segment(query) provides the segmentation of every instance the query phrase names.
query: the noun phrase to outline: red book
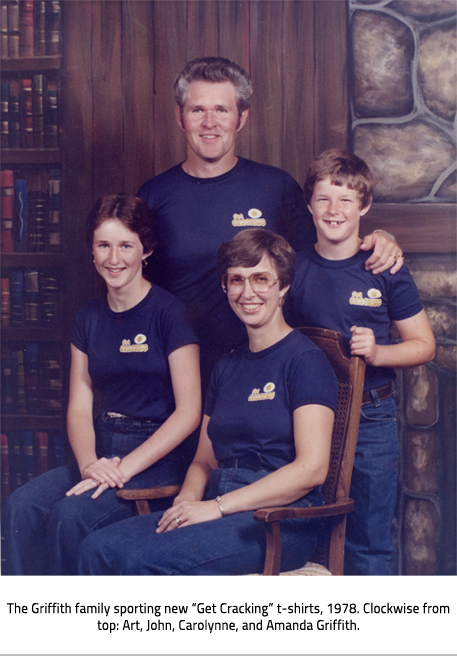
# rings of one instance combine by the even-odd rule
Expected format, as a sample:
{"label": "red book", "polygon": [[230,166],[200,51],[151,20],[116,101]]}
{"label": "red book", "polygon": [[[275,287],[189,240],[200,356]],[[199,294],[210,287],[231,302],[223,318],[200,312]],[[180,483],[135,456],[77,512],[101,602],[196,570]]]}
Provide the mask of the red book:
{"label": "red book", "polygon": [[14,243],[12,231],[13,225],[14,193],[14,175],[12,170],[2,170],[0,175],[1,193],[1,251],[4,253],[10,253],[14,252]]}
{"label": "red book", "polygon": [[19,13],[19,31],[20,57],[34,57],[34,25],[33,0],[20,0]]}

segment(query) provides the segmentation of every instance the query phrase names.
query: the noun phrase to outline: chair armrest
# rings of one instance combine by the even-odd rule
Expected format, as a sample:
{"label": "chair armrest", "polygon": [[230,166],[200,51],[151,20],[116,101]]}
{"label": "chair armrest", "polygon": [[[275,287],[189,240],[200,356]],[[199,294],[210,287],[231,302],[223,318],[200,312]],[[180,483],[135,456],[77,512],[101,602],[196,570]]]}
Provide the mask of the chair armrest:
{"label": "chair armrest", "polygon": [[339,498],[336,502],[331,504],[313,507],[282,507],[266,508],[258,510],[254,513],[254,519],[265,523],[265,529],[267,545],[264,569],[264,575],[278,575],[280,571],[281,555],[281,544],[280,521],[284,519],[302,518],[301,519],[335,516],[342,516],[353,510],[354,506],[354,501],[349,498]]}
{"label": "chair armrest", "polygon": [[172,497],[178,494],[181,488],[181,485],[169,485],[144,489],[124,489],[118,490],[116,494],[117,496],[126,500],[131,500],[135,501],[140,500],[152,500],[161,498]]}
{"label": "chair armrest", "polygon": [[345,514],[353,510],[354,502],[351,498],[340,498],[334,503],[320,506],[302,507],[279,507],[265,508],[258,510],[254,513],[254,519],[266,523],[288,519],[292,519],[297,518],[302,519],[324,517],[335,516]]}

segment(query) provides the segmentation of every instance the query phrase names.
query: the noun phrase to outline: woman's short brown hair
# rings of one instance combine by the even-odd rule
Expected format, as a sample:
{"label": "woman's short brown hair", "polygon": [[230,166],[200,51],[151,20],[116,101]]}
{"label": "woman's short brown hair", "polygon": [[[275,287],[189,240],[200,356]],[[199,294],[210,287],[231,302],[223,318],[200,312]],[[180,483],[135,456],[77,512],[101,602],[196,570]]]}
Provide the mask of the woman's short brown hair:
{"label": "woman's short brown hair", "polygon": [[129,230],[137,234],[143,247],[145,253],[149,253],[153,251],[157,245],[154,220],[153,214],[145,202],[140,198],[133,195],[122,194],[113,194],[104,196],[97,201],[88,216],[86,222],[86,242],[89,248],[92,249],[93,239],[95,230],[106,220],[116,219],[123,223]]}
{"label": "woman's short brown hair", "polygon": [[284,237],[260,228],[242,230],[230,241],[222,243],[219,249],[217,257],[217,266],[219,275],[222,279],[226,274],[229,268],[238,266],[247,267],[254,267],[261,261],[264,255],[268,256],[272,262],[278,275],[282,288],[292,283],[294,276],[295,252]]}
{"label": "woman's short brown hair", "polygon": [[371,202],[373,197],[373,183],[371,171],[363,160],[354,154],[340,150],[334,149],[329,149],[320,154],[311,164],[308,170],[304,187],[305,201],[309,205],[317,182],[330,178],[331,184],[339,186],[347,185],[347,187],[356,191],[359,197],[361,210],[368,206]]}

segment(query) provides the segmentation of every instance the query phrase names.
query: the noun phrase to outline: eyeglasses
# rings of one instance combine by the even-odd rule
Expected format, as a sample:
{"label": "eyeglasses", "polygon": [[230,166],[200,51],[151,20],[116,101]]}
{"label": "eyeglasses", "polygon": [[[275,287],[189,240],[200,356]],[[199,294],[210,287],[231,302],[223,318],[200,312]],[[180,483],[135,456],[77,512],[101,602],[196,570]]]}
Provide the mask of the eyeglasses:
{"label": "eyeglasses", "polygon": [[251,288],[255,293],[264,293],[268,292],[270,288],[277,284],[278,280],[275,280],[273,274],[269,272],[261,272],[257,273],[253,273],[249,276],[245,277],[240,274],[234,273],[225,275],[222,280],[222,286],[225,293],[232,294],[238,294],[242,292],[244,288],[246,279],[248,280]]}

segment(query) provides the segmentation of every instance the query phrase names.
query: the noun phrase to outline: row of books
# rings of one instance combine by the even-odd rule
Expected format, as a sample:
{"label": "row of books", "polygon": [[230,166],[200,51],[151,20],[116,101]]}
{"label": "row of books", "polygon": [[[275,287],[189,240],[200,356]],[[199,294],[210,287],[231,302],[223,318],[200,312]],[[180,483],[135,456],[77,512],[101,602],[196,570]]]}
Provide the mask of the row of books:
{"label": "row of books", "polygon": [[59,145],[58,117],[59,109],[58,83],[54,77],[41,74],[35,74],[30,78],[7,80],[1,82],[1,148],[6,149],[57,149]]}
{"label": "row of books", "polygon": [[1,278],[1,329],[38,326],[55,327],[59,320],[59,302],[60,298],[58,281],[58,274],[53,271],[41,271],[33,269],[12,271]]}
{"label": "row of books", "polygon": [[61,50],[61,2],[52,0],[1,0],[1,54],[2,58],[32,57],[50,55],[59,55]]}
{"label": "row of books", "polygon": [[14,490],[34,477],[52,468],[58,467],[64,464],[64,440],[62,436],[45,431],[19,430],[1,434],[0,454],[1,464],[1,492],[3,501]]}
{"label": "row of books", "polygon": [[12,170],[2,170],[0,174],[1,194],[1,252],[6,253],[24,253],[61,252],[61,173],[60,169],[45,170],[41,169],[34,172],[28,172],[23,178],[19,173]]}
{"label": "row of books", "polygon": [[62,414],[62,354],[57,346],[40,344],[31,342],[24,345],[20,344],[13,344],[2,348],[2,410],[3,414],[22,415],[37,415],[58,416]]}

